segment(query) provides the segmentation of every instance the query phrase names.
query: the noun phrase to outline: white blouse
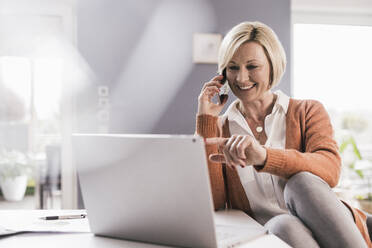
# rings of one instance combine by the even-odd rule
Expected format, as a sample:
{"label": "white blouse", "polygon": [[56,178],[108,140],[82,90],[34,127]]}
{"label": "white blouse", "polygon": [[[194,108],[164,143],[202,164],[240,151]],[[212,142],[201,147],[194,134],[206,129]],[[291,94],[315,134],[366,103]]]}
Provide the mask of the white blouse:
{"label": "white blouse", "polygon": [[[246,166],[245,168],[237,167],[237,171],[253,212],[255,219],[263,225],[274,216],[289,212],[285,205],[283,191],[287,180],[278,176],[263,172],[257,172],[253,166]],[[277,98],[271,114],[267,115],[264,121],[264,125],[267,138],[265,145],[267,147],[283,149],[285,148],[286,135],[286,115],[290,98],[281,91],[276,91]],[[231,135],[243,135],[248,134],[254,137],[254,136],[249,126],[237,107],[238,100],[235,100],[228,108],[222,118],[223,124],[227,117]]]}

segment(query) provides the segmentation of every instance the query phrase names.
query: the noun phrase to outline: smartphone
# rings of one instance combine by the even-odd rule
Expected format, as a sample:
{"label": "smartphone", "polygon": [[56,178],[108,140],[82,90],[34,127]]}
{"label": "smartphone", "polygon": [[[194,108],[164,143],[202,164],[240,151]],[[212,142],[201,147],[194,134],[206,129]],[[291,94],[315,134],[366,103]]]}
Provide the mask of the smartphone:
{"label": "smartphone", "polygon": [[228,83],[225,82],[227,82],[226,73],[226,68],[222,71],[223,79],[219,82],[224,85],[220,88],[219,97],[220,103],[223,103],[226,99],[228,97],[229,87]]}

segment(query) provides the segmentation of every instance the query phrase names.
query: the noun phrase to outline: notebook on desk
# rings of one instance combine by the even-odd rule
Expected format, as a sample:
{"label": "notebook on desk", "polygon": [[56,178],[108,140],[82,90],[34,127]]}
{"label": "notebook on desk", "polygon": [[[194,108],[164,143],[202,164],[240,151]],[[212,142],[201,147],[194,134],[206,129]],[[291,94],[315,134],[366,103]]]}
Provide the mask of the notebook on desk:
{"label": "notebook on desk", "polygon": [[83,199],[87,211],[91,229],[94,234],[124,239],[177,246],[188,247],[231,247],[258,237],[265,233],[264,228],[252,220],[240,225],[226,225],[216,226],[214,218],[214,212],[204,145],[202,138],[194,136],[146,135],[128,135],[108,134],[104,135],[74,134],[73,139],[73,152],[81,186]]}

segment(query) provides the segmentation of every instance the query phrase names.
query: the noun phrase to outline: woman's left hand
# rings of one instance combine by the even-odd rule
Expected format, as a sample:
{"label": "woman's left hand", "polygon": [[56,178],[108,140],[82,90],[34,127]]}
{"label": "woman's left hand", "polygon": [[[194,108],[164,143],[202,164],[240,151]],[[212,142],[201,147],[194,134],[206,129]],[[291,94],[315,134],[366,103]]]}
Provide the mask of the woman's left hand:
{"label": "woman's left hand", "polygon": [[259,166],[265,164],[267,153],[265,148],[255,140],[252,136],[248,135],[234,135],[229,138],[206,138],[206,144],[217,144],[223,153],[224,154],[211,154],[209,158],[212,162],[216,162],[225,163],[229,166],[235,169],[235,166],[240,166],[243,168],[247,165],[255,165]]}

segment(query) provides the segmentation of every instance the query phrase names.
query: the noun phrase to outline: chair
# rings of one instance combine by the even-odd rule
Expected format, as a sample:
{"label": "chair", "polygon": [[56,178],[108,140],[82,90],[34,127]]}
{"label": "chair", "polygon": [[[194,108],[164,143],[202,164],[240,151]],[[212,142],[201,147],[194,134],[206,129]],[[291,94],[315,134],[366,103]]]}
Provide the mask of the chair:
{"label": "chair", "polygon": [[39,203],[40,209],[48,208],[48,200],[52,201],[51,202],[51,206],[54,207],[54,192],[59,192],[61,189],[61,149],[60,145],[47,145],[45,149],[46,155],[46,166],[45,170],[41,172],[39,183],[40,189],[39,187],[39,192],[40,196],[39,199]]}

